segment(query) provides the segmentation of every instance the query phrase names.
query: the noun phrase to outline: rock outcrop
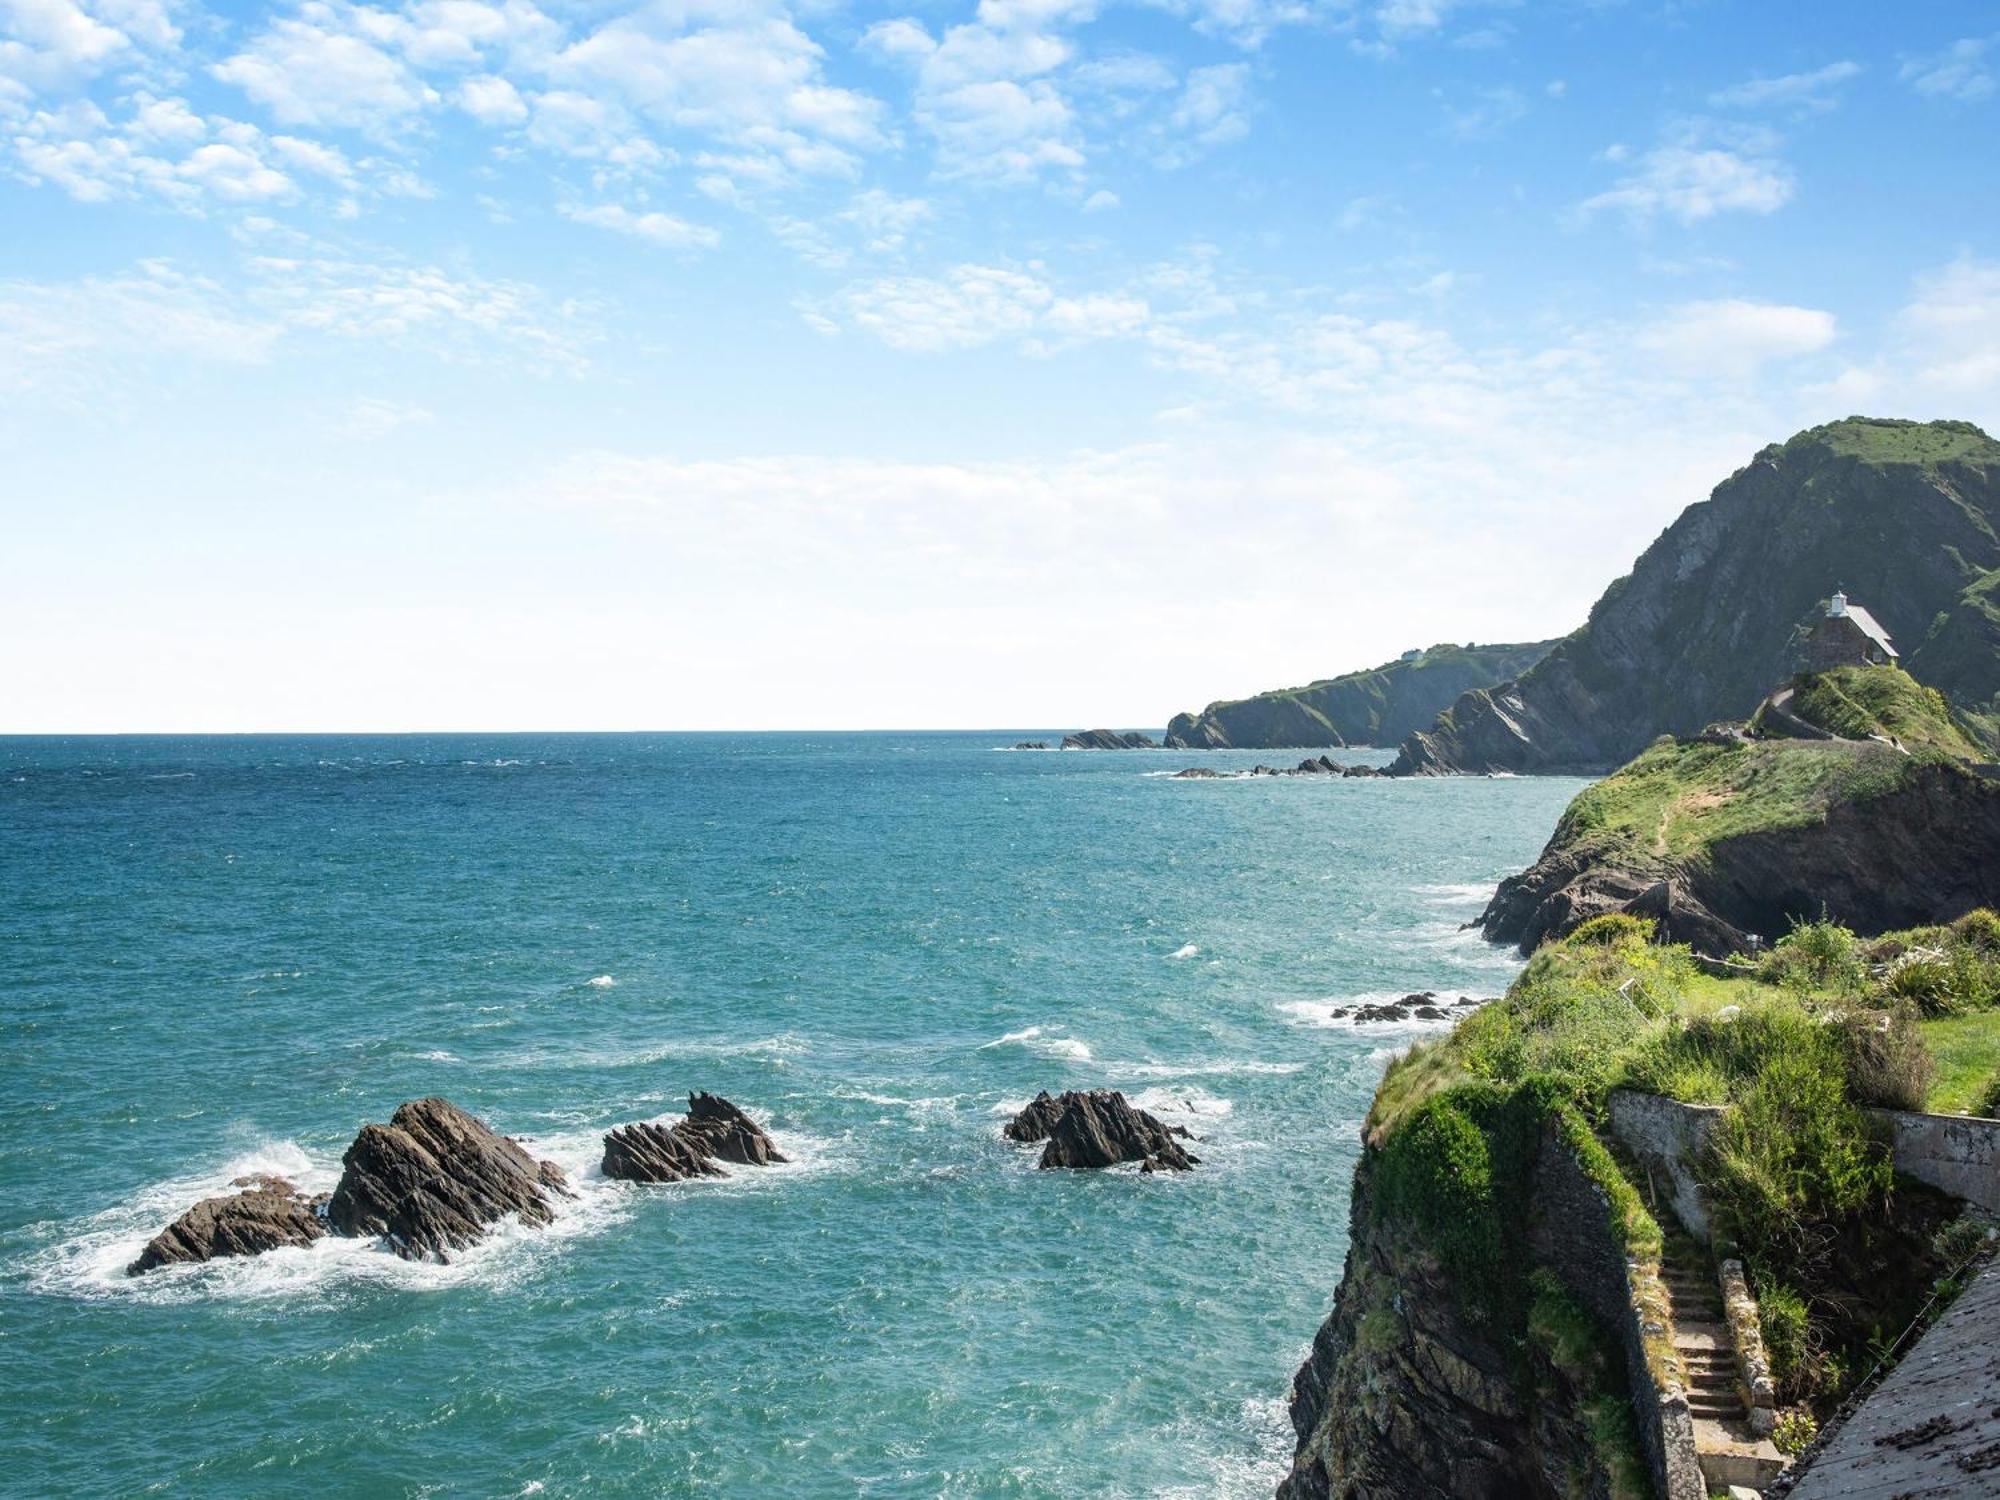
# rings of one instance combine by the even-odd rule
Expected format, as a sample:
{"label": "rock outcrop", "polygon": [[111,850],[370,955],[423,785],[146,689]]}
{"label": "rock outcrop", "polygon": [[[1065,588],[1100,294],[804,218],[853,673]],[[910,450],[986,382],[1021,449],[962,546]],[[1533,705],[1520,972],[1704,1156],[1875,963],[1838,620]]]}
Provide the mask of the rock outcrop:
{"label": "rock outcrop", "polygon": [[1157,748],[1157,743],[1144,733],[1123,733],[1109,729],[1099,728],[1066,735],[1060,744],[1063,750],[1112,750]]}
{"label": "rock outcrop", "polygon": [[2000,445],[1970,424],[1849,418],[1772,445],[1677,519],[1597,601],[1587,623],[1513,683],[1476,689],[1457,699],[1432,726],[1405,739],[1392,770],[1397,774],[1598,771],[1628,760],[1661,733],[1691,736],[1707,723],[1748,717],[1770,686],[1791,674],[1795,631],[1837,585],[1866,605],[1896,639],[1914,676],[1946,692],[1990,734],[2000,688]]}
{"label": "rock outcrop", "polygon": [[242,1191],[199,1201],[153,1239],[127,1268],[127,1275],[138,1275],[170,1264],[204,1262],[221,1257],[248,1256],[283,1247],[305,1247],[326,1236],[330,1230],[323,1215],[327,1196],[308,1197],[283,1178],[262,1177],[241,1182]]}
{"label": "rock outcrop", "polygon": [[1617,774],[1578,795],[1534,866],[1502,882],[1479,920],[1485,936],[1529,951],[1597,916],[1621,912],[1654,918],[1661,937],[1715,956],[1782,936],[1794,922],[1826,915],[1864,935],[1952,919],[1977,907],[2000,903],[2000,783],[1936,750],[1911,751],[1875,741],[1662,741]]}
{"label": "rock outcrop", "polygon": [[1454,1013],[1473,1009],[1488,1002],[1463,995],[1453,1002],[1444,1001],[1437,993],[1428,991],[1407,994],[1393,1001],[1364,1002],[1351,1006],[1336,1007],[1327,1013],[1330,1020],[1347,1020],[1355,1024],[1404,1022],[1412,1019],[1429,1021],[1451,1019]]}
{"label": "rock outcrop", "polygon": [[1164,1125],[1158,1118],[1131,1105],[1121,1092],[1111,1090],[1069,1091],[1054,1100],[1044,1091],[1002,1131],[1011,1139],[1023,1142],[1047,1141],[1038,1168],[1098,1169],[1137,1162],[1143,1172],[1192,1169],[1200,1160],[1179,1143],[1191,1138],[1185,1130]]}
{"label": "rock outcrop", "polygon": [[495,1223],[511,1215],[534,1227],[551,1222],[555,1197],[568,1195],[564,1174],[551,1162],[536,1160],[520,1146],[444,1099],[426,1098],[401,1104],[387,1125],[365,1124],[343,1157],[344,1172],[327,1205],[327,1220],[336,1234],[380,1237],[402,1259],[442,1261],[477,1241]]}
{"label": "rock outcrop", "polygon": [[1375,777],[1385,774],[1375,767],[1361,764],[1350,765],[1338,763],[1323,755],[1301,761],[1296,767],[1280,768],[1259,764],[1245,771],[1226,772],[1204,767],[1191,767],[1175,773],[1173,779],[1237,779],[1299,777]]}
{"label": "rock outcrop", "polygon": [[1219,749],[1336,748],[1351,744],[1390,745],[1425,727],[1463,693],[1512,680],[1541,660],[1555,641],[1514,644],[1474,645],[1441,644],[1373,669],[1317,681],[1303,687],[1269,691],[1246,699],[1215,701],[1198,713],[1177,714],[1167,727],[1166,744],[1169,748]]}
{"label": "rock outcrop", "polygon": [[766,1166],[787,1161],[770,1136],[745,1113],[726,1099],[704,1092],[691,1093],[686,1117],[670,1126],[645,1121],[616,1128],[605,1137],[602,1169],[607,1177],[646,1183],[666,1183],[704,1176],[727,1176],[718,1161],[751,1166]]}

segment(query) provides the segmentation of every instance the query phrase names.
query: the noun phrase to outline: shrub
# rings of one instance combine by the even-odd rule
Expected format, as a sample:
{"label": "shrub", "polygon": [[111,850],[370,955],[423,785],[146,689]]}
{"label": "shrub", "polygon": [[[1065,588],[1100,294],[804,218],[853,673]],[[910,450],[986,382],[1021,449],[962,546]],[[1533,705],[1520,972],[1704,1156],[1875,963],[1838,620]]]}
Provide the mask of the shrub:
{"label": "shrub", "polygon": [[1655,919],[1624,913],[1610,913],[1593,918],[1581,924],[1568,935],[1567,944],[1572,947],[1603,946],[1618,946],[1635,942],[1651,942],[1657,930]]}
{"label": "shrub", "polygon": [[1700,1171],[1714,1201],[1753,1262],[1768,1269],[1805,1267],[1812,1226],[1851,1215],[1885,1197],[1893,1180],[1887,1152],[1871,1138],[1866,1121],[1847,1096],[1839,1043],[1828,1031],[1800,1017],[1789,1027],[1773,1030],[1759,1074],[1715,1126]]}
{"label": "shrub", "polygon": [[1778,940],[1765,961],[1762,975],[1767,981],[1800,991],[1820,990],[1843,994],[1860,993],[1867,976],[1859,943],[1850,930],[1824,917],[1814,922],[1795,922],[1790,932]]}
{"label": "shrub", "polygon": [[1937,1067],[1925,1045],[1914,1009],[1906,1005],[1888,1013],[1854,1011],[1842,1017],[1841,1028],[1849,1095],[1856,1103],[1913,1111],[1924,1110]]}
{"label": "shrub", "polygon": [[1498,1273],[1502,1257],[1502,1225],[1496,1200],[1492,1156],[1487,1137],[1467,1108],[1466,1089],[1462,1087],[1436,1095],[1417,1107],[1387,1138],[1378,1166],[1378,1203],[1383,1214],[1411,1225],[1448,1272],[1484,1284]]}
{"label": "shrub", "polygon": [[1984,957],[2000,959],[2000,915],[1988,908],[1979,908],[1966,914],[1951,925],[1952,936],[1958,943]]}
{"label": "shrub", "polygon": [[1794,1457],[1803,1452],[1817,1437],[1819,1429],[1817,1420],[1807,1408],[1801,1406],[1788,1408],[1778,1413],[1772,1436],[1773,1445],[1784,1455]]}
{"label": "shrub", "polygon": [[1761,1273],[1755,1277],[1761,1337],[1771,1361],[1773,1377],[1781,1387],[1789,1388],[1794,1375],[1806,1362],[1811,1352],[1813,1336],[1806,1302],[1796,1291]]}
{"label": "shrub", "polygon": [[1990,1119],[2000,1119],[2000,1072],[1996,1072],[1983,1089],[1975,1102],[1972,1112],[1977,1116]]}

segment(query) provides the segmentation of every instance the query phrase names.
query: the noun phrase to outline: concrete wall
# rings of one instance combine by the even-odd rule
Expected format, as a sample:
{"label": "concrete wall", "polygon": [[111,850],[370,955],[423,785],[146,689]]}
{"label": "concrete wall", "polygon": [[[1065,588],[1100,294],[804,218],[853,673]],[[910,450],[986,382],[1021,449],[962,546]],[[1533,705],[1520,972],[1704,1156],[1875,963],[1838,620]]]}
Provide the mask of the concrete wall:
{"label": "concrete wall", "polygon": [[1884,1110],[1869,1110],[1869,1114],[1892,1130],[1893,1164],[1900,1173],[1954,1195],[1990,1213],[2000,1213],[2000,1121]]}
{"label": "concrete wall", "polygon": [[1697,1458],[1692,1420],[1684,1390],[1676,1380],[1657,1380],[1647,1353],[1649,1340],[1657,1345],[1667,1339],[1663,1315],[1665,1299],[1655,1271],[1629,1264],[1613,1228],[1611,1207],[1604,1193],[1558,1136],[1545,1134],[1536,1162],[1536,1224],[1533,1237],[1536,1254],[1592,1313],[1615,1331],[1624,1354],[1636,1424],[1657,1494],[1664,1500],[1704,1500],[1708,1492]]}
{"label": "concrete wall", "polygon": [[1655,1196],[1666,1201],[1689,1233],[1707,1244],[1711,1233],[1708,1209],[1690,1165],[1698,1156],[1722,1109],[1714,1106],[1690,1106],[1650,1094],[1619,1090],[1609,1096],[1609,1113],[1613,1131],[1650,1180]]}

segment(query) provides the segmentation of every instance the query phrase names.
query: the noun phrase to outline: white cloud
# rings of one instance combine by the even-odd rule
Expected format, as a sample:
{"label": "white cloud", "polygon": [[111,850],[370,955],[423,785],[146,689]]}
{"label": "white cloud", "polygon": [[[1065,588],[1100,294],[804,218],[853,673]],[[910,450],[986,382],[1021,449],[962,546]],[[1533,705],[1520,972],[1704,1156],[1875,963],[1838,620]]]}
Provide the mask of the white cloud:
{"label": "white cloud", "polygon": [[244,49],[210,69],[214,76],[237,87],[285,124],[362,128],[390,126],[437,102],[439,95],[399,58],[368,36],[345,28],[357,18],[350,10],[309,0],[295,17],[276,19]]}
{"label": "white cloud", "polygon": [[1446,133],[1457,141],[1471,142],[1493,140],[1528,113],[1528,101],[1519,91],[1508,87],[1481,89],[1469,105],[1446,105]]}
{"label": "white cloud", "polygon": [[1898,76],[1922,94],[1965,102],[1981,100],[1995,94],[1996,84],[1988,54],[1996,37],[1960,39],[1939,53],[1905,59]]}
{"label": "white cloud", "polygon": [[1833,313],[1804,307],[1736,299],[1721,299],[1686,303],[1639,331],[1636,347],[1679,374],[1737,376],[1750,374],[1767,362],[1818,352],[1832,344],[1838,331]]}
{"label": "white cloud", "polygon": [[[0,83],[10,79],[29,91],[68,80],[92,76],[130,53],[134,44],[126,32],[75,0],[0,0]],[[164,41],[170,43],[174,37],[170,27]]]}
{"label": "white cloud", "polygon": [[465,112],[485,125],[502,126],[519,124],[527,118],[528,110],[517,88],[505,77],[494,75],[480,75],[464,79],[456,92],[455,101]]}
{"label": "white cloud", "polygon": [[565,206],[563,214],[574,221],[637,237],[666,248],[681,249],[711,249],[720,242],[719,232],[712,227],[694,224],[660,211],[633,211],[618,203],[593,206]]}
{"label": "white cloud", "polygon": [[1178,152],[1169,152],[1169,160],[1175,163],[1187,159],[1183,154],[1191,147],[1213,147],[1242,139],[1250,130],[1247,102],[1249,66],[1238,63],[1197,68],[1190,72],[1168,123],[1182,137]]}
{"label": "white cloud", "polygon": [[1766,78],[1755,78],[1710,95],[1710,104],[1718,108],[1739,109],[1779,108],[1806,114],[1824,113],[1837,106],[1841,88],[1864,71],[1858,63],[1842,60],[1811,71]]}
{"label": "white cloud", "polygon": [[1121,201],[1116,193],[1104,189],[1099,189],[1090,193],[1081,204],[1081,209],[1084,213],[1091,214],[1105,212],[1119,207]]}
{"label": "white cloud", "polygon": [[1641,223],[1665,216],[1690,225],[1726,212],[1772,213],[1790,200],[1795,186],[1790,172],[1770,157],[1720,146],[1684,143],[1664,145],[1639,156],[1631,172],[1612,189],[1586,200],[1578,209],[1582,218],[1613,210]]}
{"label": "white cloud", "polygon": [[1914,381],[1926,388],[1958,397],[1981,396],[1988,404],[2000,399],[2000,262],[1966,257],[1917,278],[1912,299],[1900,316],[1899,327],[1904,339],[1903,359]]}
{"label": "white cloud", "polygon": [[361,397],[352,402],[337,428],[344,435],[365,440],[379,439],[405,427],[429,425],[435,417],[429,409],[417,404],[402,403],[377,397]]}

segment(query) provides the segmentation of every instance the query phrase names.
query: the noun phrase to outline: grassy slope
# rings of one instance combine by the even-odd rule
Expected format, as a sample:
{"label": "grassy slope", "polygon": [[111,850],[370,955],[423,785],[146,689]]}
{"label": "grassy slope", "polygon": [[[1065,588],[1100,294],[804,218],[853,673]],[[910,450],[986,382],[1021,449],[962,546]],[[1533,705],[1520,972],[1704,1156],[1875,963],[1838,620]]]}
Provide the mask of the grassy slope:
{"label": "grassy slope", "polygon": [[1745,833],[1811,825],[1836,801],[1867,801],[1906,786],[1917,767],[1943,759],[1976,758],[1981,754],[1938,695],[1895,668],[1854,668],[1802,678],[1792,706],[1803,717],[1844,736],[1894,735],[1911,754],[1881,743],[1850,744],[1797,740],[1735,742],[1659,740],[1617,773],[1579,793],[1558,825],[1554,843],[1615,858],[1636,868],[1697,857],[1717,842]]}
{"label": "grassy slope", "polygon": [[1799,433],[1782,446],[1790,451],[1821,441],[1841,455],[1876,464],[1915,464],[1928,467],[1949,463],[1967,463],[1985,466],[2000,463],[2000,443],[1971,423],[1945,420],[1924,423],[1905,419],[1853,417]]}
{"label": "grassy slope", "polygon": [[[1700,1167],[1725,1240],[1748,1261],[1765,1293],[1769,1339],[1786,1342],[1780,1373],[1787,1397],[1825,1412],[1851,1381],[1876,1329],[1902,1327],[1963,1250],[1942,1237],[1953,1207],[1891,1178],[1888,1161],[1857,1105],[1921,1101],[1932,1065],[1918,1038],[1937,1050],[1938,1104],[1977,1094],[2000,1066],[2000,919],[1978,912],[1952,926],[1861,942],[1841,929],[1817,924],[1780,944],[1757,977],[1717,978],[1697,970],[1685,949],[1646,942],[1650,924],[1628,917],[1604,918],[1539,951],[1502,1000],[1468,1017],[1448,1036],[1416,1046],[1390,1066],[1368,1117],[1367,1136],[1384,1190],[1374,1211],[1395,1213],[1460,1274],[1468,1295],[1504,1309],[1507,1283],[1528,1271],[1503,1226],[1534,1209],[1520,1176],[1522,1116],[1556,1126],[1587,1152],[1611,1089],[1634,1086],[1688,1102],[1727,1105],[1715,1156]],[[1661,1227],[1615,1161],[1599,1147],[1592,1157],[1632,1256],[1643,1267],[1658,1256]],[[1943,1018],[1917,1026],[1912,996]],[[1835,1240],[1844,1248],[1829,1268],[1823,1248]]]}

